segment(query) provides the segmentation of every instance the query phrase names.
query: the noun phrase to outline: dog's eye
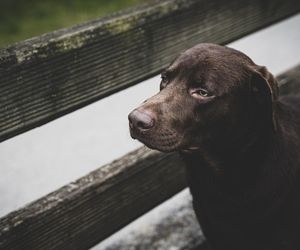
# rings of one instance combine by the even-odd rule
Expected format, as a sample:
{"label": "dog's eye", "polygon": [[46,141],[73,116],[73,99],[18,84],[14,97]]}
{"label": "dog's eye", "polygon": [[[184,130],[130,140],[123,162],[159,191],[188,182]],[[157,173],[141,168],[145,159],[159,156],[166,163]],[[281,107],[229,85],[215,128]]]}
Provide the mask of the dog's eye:
{"label": "dog's eye", "polygon": [[203,97],[209,97],[210,95],[209,93],[206,89],[200,88],[195,90],[192,92],[192,95],[197,95]]}
{"label": "dog's eye", "polygon": [[191,88],[190,90],[189,88],[189,93],[193,98],[197,99],[202,102],[201,103],[210,101],[215,98],[215,96],[207,90],[203,88]]}
{"label": "dog's eye", "polygon": [[161,90],[167,86],[165,85],[167,85],[169,80],[168,79],[166,75],[164,74],[162,74],[161,77],[160,90]]}
{"label": "dog's eye", "polygon": [[161,82],[164,83],[168,83],[168,79],[166,75],[161,75]]}

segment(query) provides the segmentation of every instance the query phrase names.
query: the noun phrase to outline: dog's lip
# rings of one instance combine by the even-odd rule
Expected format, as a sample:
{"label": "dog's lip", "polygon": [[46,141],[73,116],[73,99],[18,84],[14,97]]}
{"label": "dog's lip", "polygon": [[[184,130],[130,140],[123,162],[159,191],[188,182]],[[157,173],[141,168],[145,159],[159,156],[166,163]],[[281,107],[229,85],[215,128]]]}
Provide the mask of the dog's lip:
{"label": "dog's lip", "polygon": [[169,148],[163,148],[158,145],[156,146],[150,142],[145,138],[143,138],[143,134],[135,133],[134,130],[130,130],[130,134],[132,138],[132,139],[137,140],[144,144],[147,147],[151,149],[156,150],[167,153],[173,152],[177,151],[178,152],[192,153],[197,151],[200,148],[198,147],[191,147],[184,149],[181,150],[180,147],[173,148],[167,149]]}
{"label": "dog's lip", "polygon": [[201,148],[197,146],[190,146],[192,147],[185,148],[181,150],[182,152],[187,153],[192,153],[197,151]]}
{"label": "dog's lip", "polygon": [[130,127],[129,131],[130,129],[130,134],[132,138],[136,140],[136,139],[138,140],[140,140],[144,137],[142,136],[146,133],[142,133],[145,131],[139,131],[134,128],[135,127],[129,126]]}
{"label": "dog's lip", "polygon": [[134,130],[130,130],[130,134],[132,138],[139,141],[145,145],[147,147],[151,149],[156,150],[163,152],[169,153],[170,152],[179,151],[175,149],[170,149],[163,147],[159,146],[161,145],[156,145],[148,141],[147,138],[145,138],[143,133],[139,133],[139,132]]}
{"label": "dog's lip", "polygon": [[132,139],[136,140],[137,138],[136,134],[135,134],[133,129],[130,125],[130,135],[132,138]]}
{"label": "dog's lip", "polygon": [[145,139],[141,136],[143,135],[135,132],[134,131],[133,129],[131,132],[130,130],[131,137],[135,140],[137,140],[144,144],[146,146],[152,149],[157,149],[154,146],[147,142],[147,140],[143,140]]}

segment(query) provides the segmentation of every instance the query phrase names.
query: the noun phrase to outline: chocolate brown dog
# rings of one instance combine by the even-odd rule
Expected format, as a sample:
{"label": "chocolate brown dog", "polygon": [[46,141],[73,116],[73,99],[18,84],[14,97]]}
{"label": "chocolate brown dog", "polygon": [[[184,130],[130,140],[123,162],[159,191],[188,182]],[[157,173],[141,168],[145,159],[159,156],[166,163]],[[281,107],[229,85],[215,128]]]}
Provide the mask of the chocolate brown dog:
{"label": "chocolate brown dog", "polygon": [[178,151],[182,156],[187,166],[188,183],[193,197],[195,211],[203,231],[212,249],[223,250],[300,250],[300,99],[296,97],[278,97],[278,88],[276,80],[264,67],[256,65],[252,60],[242,53],[233,49],[212,44],[200,44],[180,54],[177,58],[163,73],[159,93],[147,100],[139,107],[130,113],[129,118],[131,136],[139,140],[149,147],[165,152]]}

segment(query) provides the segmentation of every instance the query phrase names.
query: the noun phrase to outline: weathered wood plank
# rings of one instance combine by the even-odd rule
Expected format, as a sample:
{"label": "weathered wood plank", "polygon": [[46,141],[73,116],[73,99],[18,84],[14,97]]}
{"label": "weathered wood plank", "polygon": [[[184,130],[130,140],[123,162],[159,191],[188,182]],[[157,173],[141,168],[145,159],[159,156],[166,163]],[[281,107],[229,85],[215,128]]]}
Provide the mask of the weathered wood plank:
{"label": "weathered wood plank", "polygon": [[87,249],[133,220],[186,187],[181,160],[174,154],[168,155],[142,148],[117,161],[105,166],[43,198],[18,211],[12,213],[0,220],[0,249],[44,249]]}
{"label": "weathered wood plank", "polygon": [[300,0],[229,0],[225,2],[221,0],[165,0],[156,1],[137,9],[81,25],[68,29],[61,30],[28,40],[0,50],[0,141],[1,141],[45,123],[93,102],[156,74],[169,63],[178,52],[200,42],[213,42],[223,44],[234,40],[276,21],[298,12],[300,8]]}
{"label": "weathered wood plank", "polygon": [[166,202],[151,211],[94,247],[90,250],[131,250],[135,249],[148,250],[158,250],[171,249],[182,250],[195,249],[205,240],[192,207],[192,198],[188,189],[185,190],[176,195]]}
{"label": "weathered wood plank", "polygon": [[[86,249],[94,245],[133,220],[178,192],[186,186],[183,165],[179,158],[176,154],[164,154],[142,148],[114,162],[103,167],[80,179],[17,211],[13,212],[0,220],[0,249],[28,249],[32,250],[39,249]],[[300,77],[299,79],[300,65],[294,69],[280,76],[280,84],[286,88],[291,82],[299,94]],[[289,87],[289,91],[294,91]]]}

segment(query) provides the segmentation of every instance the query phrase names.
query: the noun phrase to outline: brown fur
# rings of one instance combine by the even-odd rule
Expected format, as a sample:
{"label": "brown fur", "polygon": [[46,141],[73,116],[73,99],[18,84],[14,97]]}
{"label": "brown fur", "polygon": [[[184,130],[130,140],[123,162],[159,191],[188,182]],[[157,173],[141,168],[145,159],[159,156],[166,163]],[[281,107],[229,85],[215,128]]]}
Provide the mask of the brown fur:
{"label": "brown fur", "polygon": [[[255,64],[250,58],[236,50],[212,44],[199,44],[178,56],[162,75],[161,91],[146,101],[135,111],[129,115],[131,135],[150,147],[164,152],[177,151],[181,154],[187,166],[188,183],[193,197],[195,211],[205,236],[213,249],[220,250],[300,250],[300,178],[299,174],[300,162],[300,99],[295,97],[279,97],[276,79],[266,68]],[[138,122],[144,122],[148,127],[140,127]],[[147,112],[146,120],[142,117],[142,112]]]}

